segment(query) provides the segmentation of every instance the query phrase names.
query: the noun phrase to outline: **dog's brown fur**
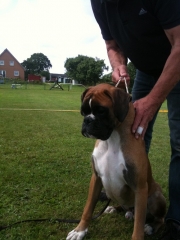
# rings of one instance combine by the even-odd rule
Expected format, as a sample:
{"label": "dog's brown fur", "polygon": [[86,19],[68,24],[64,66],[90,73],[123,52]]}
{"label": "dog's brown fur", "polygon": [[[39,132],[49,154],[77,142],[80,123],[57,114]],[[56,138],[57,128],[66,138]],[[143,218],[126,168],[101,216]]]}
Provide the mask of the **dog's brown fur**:
{"label": "dog's brown fur", "polygon": [[[105,106],[108,110],[108,118],[102,121],[109,121],[109,125],[113,123],[113,127],[119,134],[121,141],[121,147],[128,171],[123,175],[127,183],[120,192],[121,198],[126,202],[125,206],[132,206],[132,202],[135,208],[134,213],[134,228],[132,236],[132,240],[144,240],[144,228],[146,216],[146,210],[155,218],[151,226],[153,227],[153,232],[156,232],[163,223],[166,209],[166,204],[160,186],[153,180],[151,168],[145,149],[144,141],[140,138],[137,141],[131,131],[131,127],[133,123],[135,115],[135,111],[133,105],[129,100],[129,95],[118,89],[106,84],[101,84],[97,86],[90,88],[83,93],[82,98],[82,113],[86,118],[87,113],[84,113],[89,106],[90,98],[92,103],[91,109],[92,111],[98,106]],[[96,170],[93,159],[93,172],[90,183],[88,198],[79,224],[74,231],[77,233],[85,231],[88,227],[92,217],[93,212],[103,186],[102,181]],[[102,140],[97,140],[94,148],[98,148]]]}

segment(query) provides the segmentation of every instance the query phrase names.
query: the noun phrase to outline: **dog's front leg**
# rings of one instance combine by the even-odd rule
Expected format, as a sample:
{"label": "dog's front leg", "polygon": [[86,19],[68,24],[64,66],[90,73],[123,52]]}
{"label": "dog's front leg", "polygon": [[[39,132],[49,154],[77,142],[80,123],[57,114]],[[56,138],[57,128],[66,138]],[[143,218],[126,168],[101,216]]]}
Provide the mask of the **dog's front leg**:
{"label": "dog's front leg", "polygon": [[81,220],[77,227],[69,233],[66,239],[67,240],[72,240],[70,239],[77,240],[81,240],[86,234],[87,233],[89,224],[92,218],[92,215],[97,202],[101,191],[102,189],[102,183],[100,178],[94,173],[93,174],[91,178],[89,190],[88,198],[82,215]]}
{"label": "dog's front leg", "polygon": [[146,183],[145,185],[137,188],[135,192],[135,206],[134,223],[134,229],[133,231],[132,240],[144,240],[144,227],[145,223],[147,206],[148,190],[148,184]]}

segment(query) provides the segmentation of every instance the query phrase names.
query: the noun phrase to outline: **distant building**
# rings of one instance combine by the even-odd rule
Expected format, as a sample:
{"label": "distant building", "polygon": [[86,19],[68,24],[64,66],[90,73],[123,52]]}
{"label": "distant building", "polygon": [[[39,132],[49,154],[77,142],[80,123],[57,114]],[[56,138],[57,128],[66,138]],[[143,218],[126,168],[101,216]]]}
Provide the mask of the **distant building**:
{"label": "distant building", "polygon": [[71,83],[71,79],[70,78],[66,78],[68,77],[64,74],[54,73],[50,73],[50,80],[51,82],[55,82],[58,81],[60,83]]}
{"label": "distant building", "polygon": [[38,75],[32,74],[28,74],[28,82],[35,82],[33,81],[41,82],[42,81],[42,77]]}
{"label": "distant building", "polygon": [[78,84],[78,81],[72,79],[67,77],[66,74],[51,73],[50,74],[50,82],[56,82],[58,80],[59,83],[66,84],[70,84],[70,83],[74,85]]}
{"label": "distant building", "polygon": [[25,74],[24,68],[23,67],[18,61],[10,52],[8,49],[5,49],[0,55],[0,75],[1,75],[5,78],[19,79],[24,80]]}

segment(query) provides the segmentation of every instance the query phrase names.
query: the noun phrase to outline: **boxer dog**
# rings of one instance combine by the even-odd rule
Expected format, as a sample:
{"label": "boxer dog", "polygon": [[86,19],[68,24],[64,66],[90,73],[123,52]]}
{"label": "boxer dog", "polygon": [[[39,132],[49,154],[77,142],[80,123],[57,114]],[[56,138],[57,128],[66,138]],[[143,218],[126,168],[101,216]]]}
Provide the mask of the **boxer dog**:
{"label": "boxer dog", "polygon": [[[145,149],[145,144],[141,137],[136,139],[132,133],[131,130],[135,115],[135,111],[129,95],[122,90],[111,85],[105,84],[101,84],[86,89],[82,95],[82,100],[81,113],[84,117],[82,128],[82,134],[87,137],[97,139],[92,156],[92,164],[93,172],[90,183],[88,198],[80,222],[76,228],[68,234],[66,240],[81,240],[87,233],[94,209],[103,186],[108,197],[119,204],[125,209],[129,209],[134,207],[134,227],[132,237],[133,240],[144,240],[144,232],[149,235],[156,232],[163,223],[166,210],[166,203],[160,187],[153,178],[149,161]],[[153,216],[153,220],[151,224],[145,224],[147,212]]]}

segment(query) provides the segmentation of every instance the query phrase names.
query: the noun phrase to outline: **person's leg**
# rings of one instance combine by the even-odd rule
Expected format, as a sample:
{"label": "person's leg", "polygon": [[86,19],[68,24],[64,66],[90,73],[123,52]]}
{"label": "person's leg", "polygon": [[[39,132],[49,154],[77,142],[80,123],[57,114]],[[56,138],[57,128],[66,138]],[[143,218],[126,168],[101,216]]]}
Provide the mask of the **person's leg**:
{"label": "person's leg", "polygon": [[180,240],[180,81],[167,97],[168,113],[170,133],[171,155],[171,161],[169,167],[169,202],[170,202],[167,214],[165,219],[166,227],[161,237],[160,236],[160,240]]}
{"label": "person's leg", "polygon": [[180,224],[180,81],[167,97],[168,113],[169,123],[170,133],[171,155],[171,160],[169,168],[169,199],[170,203],[168,211],[166,218],[166,221],[170,219],[176,221]]}
{"label": "person's leg", "polygon": [[[157,79],[142,72],[138,70],[137,69],[136,75],[133,86],[132,93],[132,100],[133,102],[137,100],[146,96],[151,90],[155,84]],[[154,122],[155,122],[157,115],[158,112],[157,112],[153,119],[149,124],[144,138],[145,142],[146,150],[147,154],[149,152],[152,136]]]}

